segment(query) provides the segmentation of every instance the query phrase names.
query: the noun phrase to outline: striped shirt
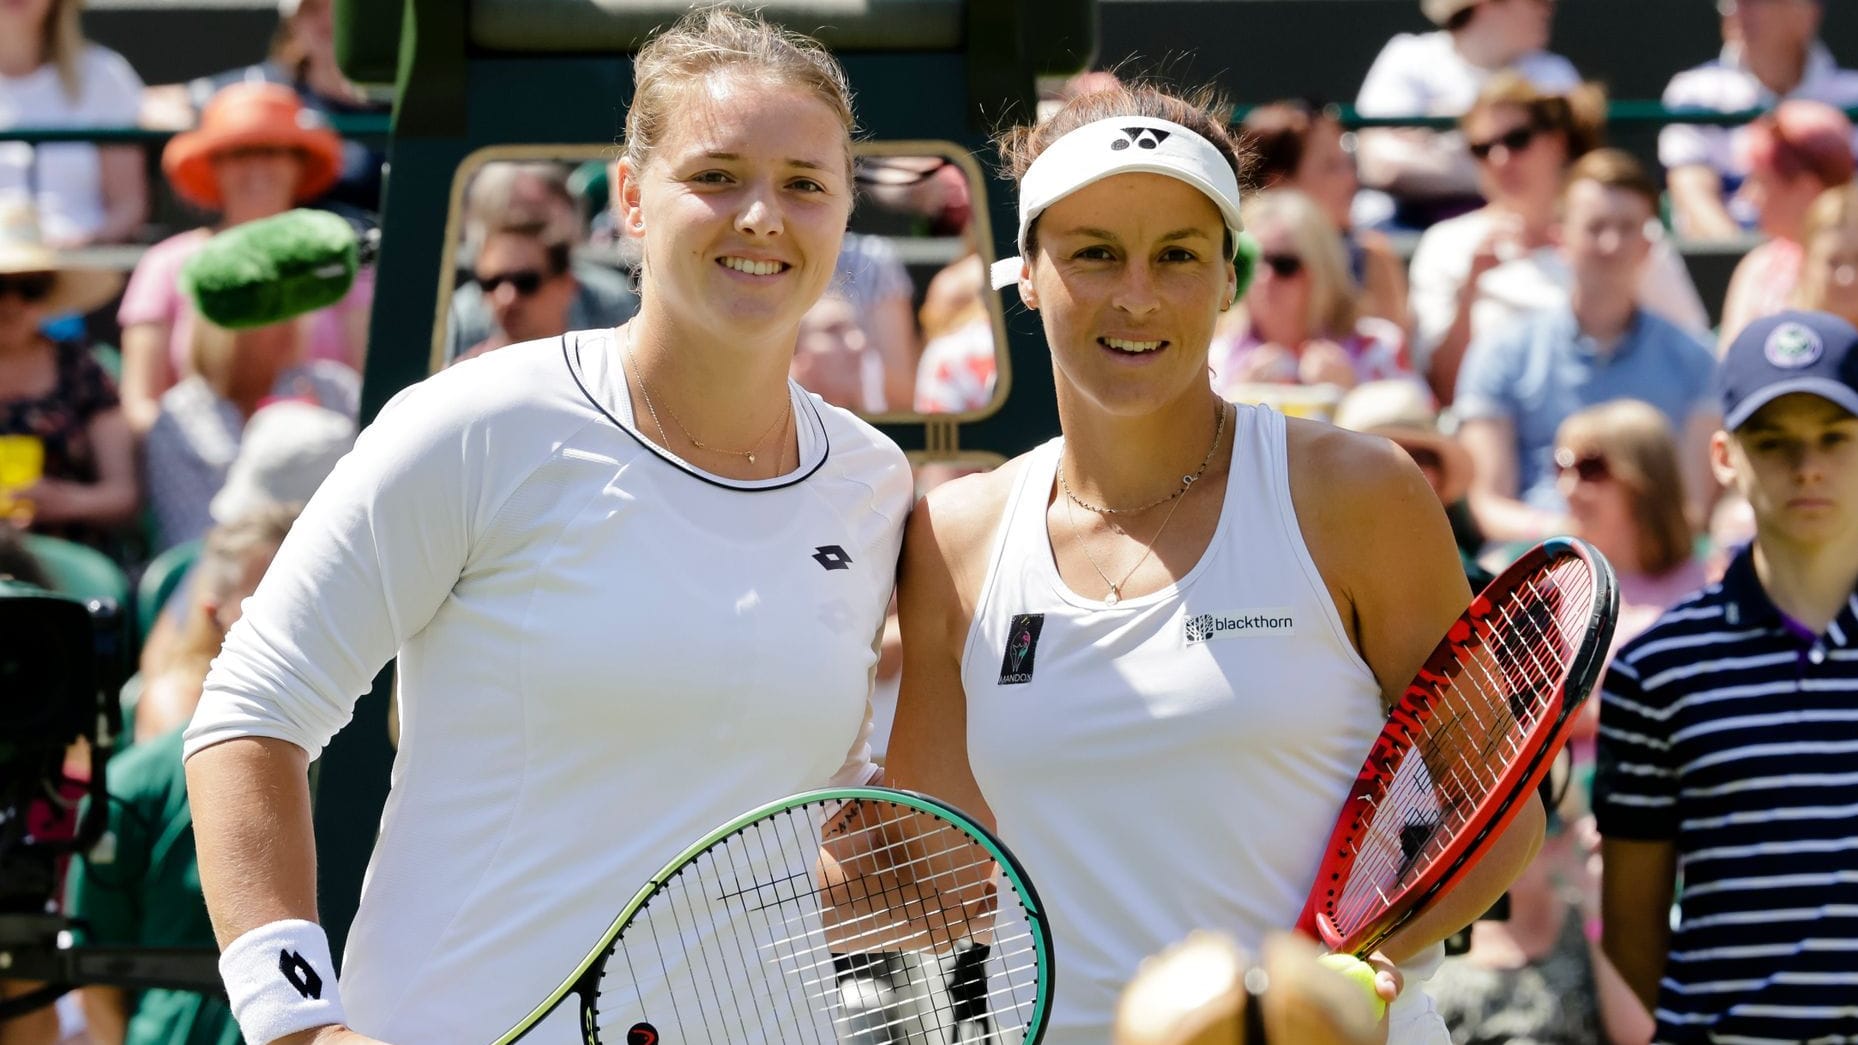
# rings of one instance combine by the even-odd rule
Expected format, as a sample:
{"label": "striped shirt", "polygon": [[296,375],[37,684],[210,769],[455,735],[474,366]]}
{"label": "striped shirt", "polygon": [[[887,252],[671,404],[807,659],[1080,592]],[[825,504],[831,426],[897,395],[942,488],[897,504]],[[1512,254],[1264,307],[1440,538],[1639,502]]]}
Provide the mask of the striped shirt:
{"label": "striped shirt", "polygon": [[1749,548],[1736,555],[1723,580],[1672,607],[1653,627],[1623,647],[1603,682],[1595,805],[1600,832],[1611,838],[1674,842],[1683,881],[1681,919],[1672,939],[1656,1010],[1658,1043],[1858,1042],[1858,592],[1820,636],[1780,613],[1760,585]]}

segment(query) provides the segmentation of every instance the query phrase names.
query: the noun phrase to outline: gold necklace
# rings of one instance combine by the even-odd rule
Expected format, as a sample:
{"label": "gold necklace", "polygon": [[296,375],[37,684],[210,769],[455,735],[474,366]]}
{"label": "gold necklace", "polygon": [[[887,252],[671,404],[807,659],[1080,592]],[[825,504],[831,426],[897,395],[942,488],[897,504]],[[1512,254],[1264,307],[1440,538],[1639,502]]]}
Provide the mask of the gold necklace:
{"label": "gold necklace", "polygon": [[1216,429],[1213,441],[1198,468],[1191,474],[1183,475],[1179,486],[1168,494],[1146,504],[1132,508],[1113,508],[1094,505],[1079,498],[1071,489],[1066,478],[1061,457],[1057,470],[1058,481],[1068,500],[1072,503],[1096,514],[1106,516],[1125,514],[1132,515],[1144,512],[1181,497],[1207,470],[1220,444],[1226,420],[1226,405],[1222,400],[1216,407]]}
{"label": "gold necklace", "polygon": [[[1192,475],[1183,477],[1183,486],[1173,494],[1148,506],[1152,507],[1166,501],[1174,501],[1155,532],[1144,546],[1143,553],[1119,580],[1113,581],[1097,561],[1088,546],[1088,541],[1076,522],[1073,504],[1099,512],[1113,528],[1117,528],[1108,515],[1115,510],[1096,509],[1072,495],[1066,486],[1067,501],[1066,506],[1067,520],[1089,564],[1108,587],[1108,591],[1102,601],[1107,605],[1115,605],[1121,601],[1121,588],[1145,562],[1183,501],[1181,496],[1203,474],[1220,443],[1225,421],[1226,406],[1222,401],[1218,408],[1219,413],[1214,442],[1200,468]],[[1063,485],[1062,460],[1059,466],[1059,480]]]}
{"label": "gold necklace", "polygon": [[[667,402],[667,411],[682,434],[695,448],[709,452],[743,457],[749,465],[757,462],[757,453],[762,445],[774,431],[776,426],[784,426],[791,413],[791,404],[780,412],[773,423],[754,442],[749,450],[741,451],[709,446],[691,434]],[[632,326],[628,323],[626,353],[628,363],[639,386],[640,393],[650,415],[662,438],[668,439],[668,434],[657,413],[651,396],[637,364],[633,346]]]}

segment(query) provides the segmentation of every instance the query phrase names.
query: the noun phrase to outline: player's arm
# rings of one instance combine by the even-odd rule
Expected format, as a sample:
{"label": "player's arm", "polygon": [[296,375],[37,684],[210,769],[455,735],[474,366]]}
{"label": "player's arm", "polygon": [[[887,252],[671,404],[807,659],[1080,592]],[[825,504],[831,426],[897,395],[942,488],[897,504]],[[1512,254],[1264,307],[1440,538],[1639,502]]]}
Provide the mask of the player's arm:
{"label": "player's arm", "polygon": [[1602,841],[1602,950],[1647,1010],[1654,1010],[1668,952],[1671,911],[1677,867],[1676,844],[1667,840],[1636,840],[1609,838]]}
{"label": "player's arm", "polygon": [[[1418,468],[1404,452],[1386,440],[1297,423],[1292,442],[1292,491],[1306,539],[1358,649],[1380,684],[1383,707],[1394,704],[1448,629],[1469,604],[1471,595],[1444,511]],[[1396,962],[1408,960],[1466,926],[1491,907],[1534,856],[1543,838],[1545,819],[1539,800],[1532,795],[1516,818],[1456,887],[1386,941],[1380,951]]]}

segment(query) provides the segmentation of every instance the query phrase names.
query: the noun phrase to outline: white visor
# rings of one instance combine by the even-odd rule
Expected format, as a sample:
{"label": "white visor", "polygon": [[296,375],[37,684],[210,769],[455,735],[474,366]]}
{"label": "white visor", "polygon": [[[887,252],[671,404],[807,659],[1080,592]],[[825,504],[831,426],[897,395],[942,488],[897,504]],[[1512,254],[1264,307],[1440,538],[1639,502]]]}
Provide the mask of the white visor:
{"label": "white visor", "polygon": [[1214,145],[1199,134],[1172,121],[1143,117],[1114,117],[1084,125],[1060,137],[1039,155],[1020,181],[1017,245],[1021,255],[1002,259],[991,265],[992,285],[998,290],[1018,281],[1027,249],[1027,230],[1050,205],[1084,187],[1111,176],[1135,172],[1161,174],[1181,180],[1201,191],[1218,206],[1235,247],[1242,229],[1239,186],[1230,165]]}

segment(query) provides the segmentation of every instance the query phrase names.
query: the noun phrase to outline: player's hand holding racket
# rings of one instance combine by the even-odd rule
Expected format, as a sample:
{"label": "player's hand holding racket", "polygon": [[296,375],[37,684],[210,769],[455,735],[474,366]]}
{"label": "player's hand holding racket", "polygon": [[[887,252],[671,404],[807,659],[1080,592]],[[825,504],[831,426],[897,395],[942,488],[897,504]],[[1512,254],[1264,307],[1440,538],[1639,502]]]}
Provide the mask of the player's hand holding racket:
{"label": "player's hand holding racket", "polygon": [[[494,1044],[518,1041],[572,994],[579,998],[581,1039],[585,1044],[682,1045],[695,1042],[776,1043],[808,1041],[857,1043],[990,1041],[1035,1043],[1042,1035],[1051,993],[1051,952],[1042,910],[1020,865],[991,834],[949,806],[913,793],[867,787],[815,791],[788,798],[745,814],[690,846],[640,889],[560,986]],[[899,996],[898,1014],[847,1005],[843,982],[881,964]]]}
{"label": "player's hand holding racket", "polygon": [[1465,878],[1532,795],[1566,739],[1575,712],[1595,684],[1615,627],[1618,599],[1613,571],[1595,549],[1575,538],[1552,538],[1525,554],[1490,584],[1451,627],[1391,712],[1336,823],[1298,926],[1336,952],[1366,956]]}

